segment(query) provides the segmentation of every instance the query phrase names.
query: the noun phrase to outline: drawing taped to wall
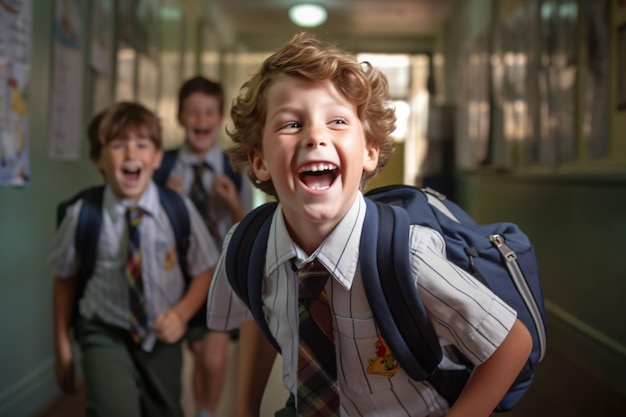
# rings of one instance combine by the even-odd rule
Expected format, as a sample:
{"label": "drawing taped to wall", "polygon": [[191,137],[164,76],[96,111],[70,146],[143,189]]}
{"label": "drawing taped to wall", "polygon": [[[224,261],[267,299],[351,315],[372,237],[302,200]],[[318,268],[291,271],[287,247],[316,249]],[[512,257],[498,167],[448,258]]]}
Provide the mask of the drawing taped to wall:
{"label": "drawing taped to wall", "polygon": [[30,178],[30,153],[28,124],[28,87],[31,37],[30,33],[31,21],[31,1],[0,1],[0,185],[9,186],[22,186],[27,184]]}

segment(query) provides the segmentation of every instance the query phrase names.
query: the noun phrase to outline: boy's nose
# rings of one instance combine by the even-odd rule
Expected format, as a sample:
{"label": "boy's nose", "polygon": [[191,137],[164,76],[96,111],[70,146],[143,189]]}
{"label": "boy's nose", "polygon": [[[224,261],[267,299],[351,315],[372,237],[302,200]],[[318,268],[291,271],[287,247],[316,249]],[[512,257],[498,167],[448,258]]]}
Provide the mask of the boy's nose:
{"label": "boy's nose", "polygon": [[137,147],[135,146],[129,141],[126,146],[126,156],[129,158],[133,158],[136,153]]}
{"label": "boy's nose", "polygon": [[328,140],[325,135],[325,131],[323,128],[313,125],[307,130],[306,141],[305,143],[307,148],[315,148],[319,146],[326,146]]}

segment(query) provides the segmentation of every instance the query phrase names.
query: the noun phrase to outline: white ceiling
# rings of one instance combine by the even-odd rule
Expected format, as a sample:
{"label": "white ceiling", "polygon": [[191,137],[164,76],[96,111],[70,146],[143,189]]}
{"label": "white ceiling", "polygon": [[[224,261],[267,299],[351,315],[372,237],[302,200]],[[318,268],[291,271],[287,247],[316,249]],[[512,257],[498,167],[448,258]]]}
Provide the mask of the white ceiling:
{"label": "white ceiling", "polygon": [[[328,10],[328,20],[320,27],[308,30],[353,52],[421,52],[432,47],[433,38],[451,13],[457,0],[311,0],[322,5]],[[222,35],[227,43],[235,39],[246,50],[252,52],[264,52],[277,49],[290,39],[293,34],[303,29],[296,26],[288,19],[288,8],[298,0],[190,0]]]}

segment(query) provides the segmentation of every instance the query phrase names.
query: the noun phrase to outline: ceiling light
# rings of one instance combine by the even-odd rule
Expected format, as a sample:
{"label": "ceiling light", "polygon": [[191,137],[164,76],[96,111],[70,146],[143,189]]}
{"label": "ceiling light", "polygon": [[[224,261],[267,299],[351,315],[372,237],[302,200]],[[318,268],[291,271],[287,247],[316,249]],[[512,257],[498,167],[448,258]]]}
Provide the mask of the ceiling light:
{"label": "ceiling light", "polygon": [[290,8],[289,15],[290,19],[297,25],[303,27],[315,27],[325,23],[327,16],[327,12],[323,7],[313,4],[299,4],[301,5],[296,5]]}

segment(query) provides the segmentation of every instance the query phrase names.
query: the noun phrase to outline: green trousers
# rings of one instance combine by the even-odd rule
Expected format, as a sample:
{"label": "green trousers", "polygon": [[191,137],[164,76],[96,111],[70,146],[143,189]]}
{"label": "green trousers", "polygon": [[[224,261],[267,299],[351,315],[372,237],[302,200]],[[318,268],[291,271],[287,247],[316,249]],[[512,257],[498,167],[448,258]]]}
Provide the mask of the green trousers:
{"label": "green trousers", "polygon": [[285,407],[279,410],[275,413],[275,417],[296,417],[297,413],[295,405],[295,396],[292,394],[290,394],[286,402]]}
{"label": "green trousers", "polygon": [[180,401],[181,395],[181,379],[182,357],[181,343],[169,344],[157,342],[151,352],[145,352],[140,346],[133,342],[126,330],[107,325],[99,321],[80,319],[76,329],[76,334],[82,357],[82,364],[87,396],[87,417],[184,417]]}

